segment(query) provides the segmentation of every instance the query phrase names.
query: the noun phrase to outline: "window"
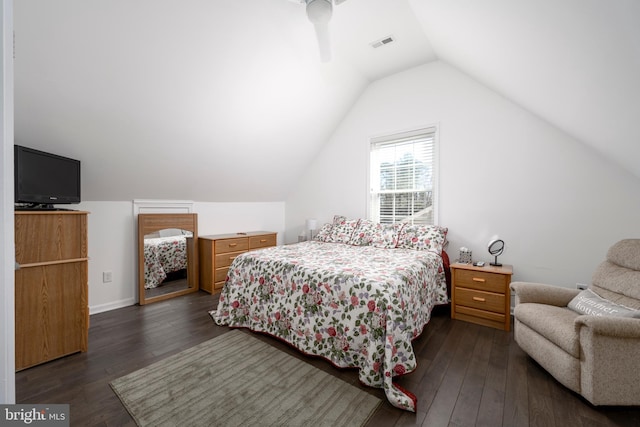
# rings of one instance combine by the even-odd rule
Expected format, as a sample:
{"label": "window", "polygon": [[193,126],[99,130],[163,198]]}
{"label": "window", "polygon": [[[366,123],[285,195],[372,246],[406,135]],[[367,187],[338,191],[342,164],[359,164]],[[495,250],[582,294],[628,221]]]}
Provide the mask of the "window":
{"label": "window", "polygon": [[371,220],[382,223],[403,222],[413,224],[436,224],[436,200],[437,163],[436,152],[436,127],[413,131],[371,139],[370,164],[370,195],[369,216]]}

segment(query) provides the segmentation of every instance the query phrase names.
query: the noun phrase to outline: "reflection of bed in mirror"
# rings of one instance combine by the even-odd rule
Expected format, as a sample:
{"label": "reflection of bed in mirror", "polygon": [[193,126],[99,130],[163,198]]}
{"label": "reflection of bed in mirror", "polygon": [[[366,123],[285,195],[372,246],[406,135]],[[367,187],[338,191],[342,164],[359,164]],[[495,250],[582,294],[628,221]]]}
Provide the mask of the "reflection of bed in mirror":
{"label": "reflection of bed in mirror", "polygon": [[197,234],[197,214],[140,214],[138,218],[139,260],[139,285],[140,304],[144,304],[162,300],[198,290],[197,269],[197,256],[195,255]]}
{"label": "reflection of bed in mirror", "polygon": [[169,229],[145,236],[144,241],[144,256],[145,264],[144,268],[145,278],[145,289],[153,289],[161,286],[167,282],[172,282],[182,277],[186,282],[187,272],[187,237],[191,237],[193,233],[183,230],[175,229]]}

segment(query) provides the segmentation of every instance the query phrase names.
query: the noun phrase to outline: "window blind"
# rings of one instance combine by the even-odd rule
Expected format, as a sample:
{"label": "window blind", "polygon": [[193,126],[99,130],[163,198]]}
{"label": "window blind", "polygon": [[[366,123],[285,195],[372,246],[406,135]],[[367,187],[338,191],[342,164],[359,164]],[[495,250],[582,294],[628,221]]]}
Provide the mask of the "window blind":
{"label": "window blind", "polygon": [[370,196],[370,216],[372,220],[382,223],[403,222],[413,224],[434,224],[434,204],[436,148],[436,128],[429,128],[371,139],[370,178],[371,187]]}

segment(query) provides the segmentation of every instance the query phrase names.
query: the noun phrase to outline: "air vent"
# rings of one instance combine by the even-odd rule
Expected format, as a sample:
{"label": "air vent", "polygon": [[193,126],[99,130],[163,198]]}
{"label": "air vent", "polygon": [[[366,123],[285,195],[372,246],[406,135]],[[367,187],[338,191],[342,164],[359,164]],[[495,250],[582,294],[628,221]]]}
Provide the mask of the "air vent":
{"label": "air vent", "polygon": [[395,42],[395,38],[392,36],[388,36],[386,37],[371,43],[372,48],[378,48],[385,45]]}

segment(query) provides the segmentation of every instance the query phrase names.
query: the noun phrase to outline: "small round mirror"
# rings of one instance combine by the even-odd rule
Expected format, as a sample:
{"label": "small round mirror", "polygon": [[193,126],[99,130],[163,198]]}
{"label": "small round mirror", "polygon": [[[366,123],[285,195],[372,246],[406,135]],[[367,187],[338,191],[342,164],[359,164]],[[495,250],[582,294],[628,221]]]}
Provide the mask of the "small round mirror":
{"label": "small round mirror", "polygon": [[489,242],[488,247],[488,252],[495,257],[495,261],[490,263],[490,265],[495,266],[502,266],[502,264],[497,262],[497,257],[503,253],[504,249],[504,241],[500,239],[494,239]]}
{"label": "small round mirror", "polygon": [[495,239],[497,240],[492,240],[488,245],[488,250],[490,254],[494,256],[498,256],[502,254],[504,250],[504,241],[499,239]]}

